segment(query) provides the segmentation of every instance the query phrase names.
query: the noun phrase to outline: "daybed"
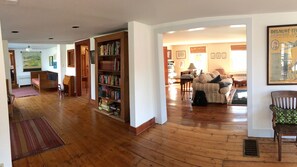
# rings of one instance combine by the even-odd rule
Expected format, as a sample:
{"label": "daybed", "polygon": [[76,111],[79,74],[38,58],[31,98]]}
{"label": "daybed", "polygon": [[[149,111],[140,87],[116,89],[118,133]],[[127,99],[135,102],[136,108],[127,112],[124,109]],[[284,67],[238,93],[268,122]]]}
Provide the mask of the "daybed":
{"label": "daybed", "polygon": [[54,72],[48,71],[33,71],[35,72],[31,72],[31,82],[32,86],[39,90],[39,93],[41,89],[57,88],[58,86],[58,74]]}

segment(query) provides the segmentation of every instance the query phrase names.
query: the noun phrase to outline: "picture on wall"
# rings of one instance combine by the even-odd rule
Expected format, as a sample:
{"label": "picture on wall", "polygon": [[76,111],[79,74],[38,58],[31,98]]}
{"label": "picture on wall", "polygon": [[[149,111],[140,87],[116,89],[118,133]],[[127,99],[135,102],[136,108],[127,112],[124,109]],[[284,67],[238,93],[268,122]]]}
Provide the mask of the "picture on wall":
{"label": "picture on wall", "polygon": [[268,26],[267,29],[267,85],[297,85],[297,25],[275,25],[273,26]]}
{"label": "picture on wall", "polygon": [[33,71],[41,71],[41,52],[39,51],[34,51],[28,52],[22,51],[21,54],[22,52],[23,64],[23,70],[24,72]]}
{"label": "picture on wall", "polygon": [[179,59],[185,59],[186,57],[186,51],[184,50],[179,50],[181,51],[176,51],[176,58]]}
{"label": "picture on wall", "polygon": [[49,56],[49,66],[53,66],[53,56]]}
{"label": "picture on wall", "polygon": [[167,57],[168,59],[172,59],[172,52],[171,54],[172,51],[171,50],[167,50]]}

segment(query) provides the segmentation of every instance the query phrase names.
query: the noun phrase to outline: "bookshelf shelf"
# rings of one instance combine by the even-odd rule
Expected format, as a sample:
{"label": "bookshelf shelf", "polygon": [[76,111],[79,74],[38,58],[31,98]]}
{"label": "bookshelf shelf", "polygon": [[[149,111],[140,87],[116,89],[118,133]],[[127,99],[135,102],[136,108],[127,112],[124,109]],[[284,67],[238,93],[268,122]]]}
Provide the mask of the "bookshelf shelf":
{"label": "bookshelf shelf", "polygon": [[96,99],[100,112],[110,116],[110,117],[115,118],[124,122],[129,122],[129,90],[128,51],[128,32],[120,32],[112,34],[95,38],[95,46],[96,84]]}

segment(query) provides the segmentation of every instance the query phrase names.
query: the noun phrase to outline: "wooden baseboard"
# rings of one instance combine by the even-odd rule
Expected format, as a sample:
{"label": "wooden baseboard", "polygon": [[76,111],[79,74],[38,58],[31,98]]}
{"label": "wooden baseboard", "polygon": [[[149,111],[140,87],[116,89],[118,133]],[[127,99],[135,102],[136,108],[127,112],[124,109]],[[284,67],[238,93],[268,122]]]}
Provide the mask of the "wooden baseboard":
{"label": "wooden baseboard", "polygon": [[145,131],[151,127],[155,124],[155,117],[151,119],[139,126],[135,128],[135,127],[130,126],[130,131],[136,135],[138,135]]}

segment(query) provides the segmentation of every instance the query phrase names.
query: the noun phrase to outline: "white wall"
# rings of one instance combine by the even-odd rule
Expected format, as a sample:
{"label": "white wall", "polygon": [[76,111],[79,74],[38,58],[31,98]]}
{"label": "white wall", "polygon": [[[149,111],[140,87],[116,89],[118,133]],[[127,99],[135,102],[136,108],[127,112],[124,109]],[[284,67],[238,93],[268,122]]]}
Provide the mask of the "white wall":
{"label": "white wall", "polygon": [[58,55],[58,49],[56,45],[55,47],[54,47],[47,49],[43,49],[39,51],[41,51],[42,63],[42,71],[47,71],[58,72],[58,68],[54,69],[54,66],[49,66],[49,57],[52,56],[53,56],[53,60],[54,62],[58,62],[58,58],[57,53]]}
{"label": "white wall", "polygon": [[297,20],[296,16],[297,12],[290,13],[285,13],[265,14],[253,15],[253,24],[252,28],[253,32],[252,37],[253,41],[252,46],[253,49],[252,54],[253,58],[252,61],[253,69],[252,67],[253,87],[252,108],[249,112],[249,136],[261,136],[265,137],[268,136],[272,136],[273,132],[271,128],[271,120],[272,116],[271,112],[268,107],[271,102],[270,95],[271,91],[280,90],[296,90],[296,85],[267,86],[266,82],[267,72],[267,34],[266,30],[267,26],[273,25],[277,25],[296,24]]}
{"label": "white wall", "polygon": [[[1,124],[0,129],[0,164],[3,163],[5,167],[11,167],[12,165],[11,155],[10,142],[9,122],[8,108],[7,99],[7,95],[6,86],[1,86],[0,89],[1,96],[0,97],[0,109],[1,107],[0,114],[0,120]],[[0,24],[0,84],[2,85],[6,85],[5,70],[4,54],[2,38],[1,23]],[[5,49],[5,53],[9,50]]]}
{"label": "white wall", "polygon": [[154,75],[153,70],[152,43],[152,31],[150,26],[137,22],[133,21],[128,23],[129,47],[129,78],[130,100],[130,125],[133,127],[137,127],[146,122],[155,116],[156,106],[154,100],[156,99],[153,93],[154,87],[153,80],[152,76]]}
{"label": "white wall", "polygon": [[[66,67],[66,71],[65,75],[73,76],[77,76],[76,75],[75,67]],[[66,53],[67,51],[67,50],[74,49],[75,49],[75,45],[73,44],[67,44],[66,47]],[[67,55],[66,57],[66,64],[68,64]],[[76,55],[74,58],[74,62],[76,63],[76,58],[75,60]]]}
{"label": "white wall", "polygon": [[9,91],[11,92],[12,87],[11,82],[10,66],[11,62],[10,64],[10,55],[8,49],[8,41],[6,40],[1,41],[3,42],[4,59],[5,65],[5,78],[9,80],[8,83],[10,83],[9,86]]}

